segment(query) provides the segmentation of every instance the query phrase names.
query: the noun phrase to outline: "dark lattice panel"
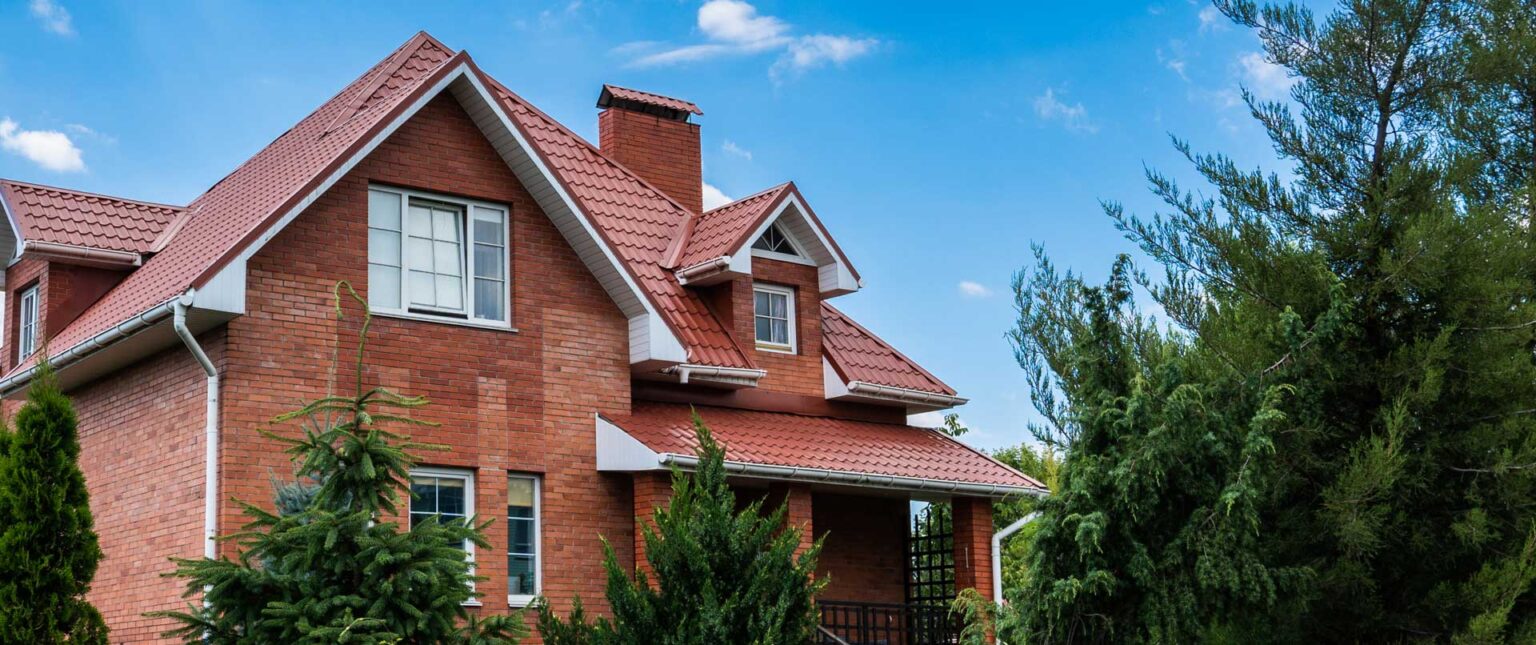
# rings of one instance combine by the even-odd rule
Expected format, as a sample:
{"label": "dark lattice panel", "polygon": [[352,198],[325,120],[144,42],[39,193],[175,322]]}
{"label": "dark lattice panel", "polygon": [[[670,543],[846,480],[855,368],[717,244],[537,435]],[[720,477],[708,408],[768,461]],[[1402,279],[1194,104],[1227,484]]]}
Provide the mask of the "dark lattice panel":
{"label": "dark lattice panel", "polygon": [[914,516],[912,529],[908,538],[908,571],[906,589],[906,599],[909,604],[928,606],[941,606],[947,609],[955,597],[955,578],[953,537],[951,515],[948,505],[932,504]]}

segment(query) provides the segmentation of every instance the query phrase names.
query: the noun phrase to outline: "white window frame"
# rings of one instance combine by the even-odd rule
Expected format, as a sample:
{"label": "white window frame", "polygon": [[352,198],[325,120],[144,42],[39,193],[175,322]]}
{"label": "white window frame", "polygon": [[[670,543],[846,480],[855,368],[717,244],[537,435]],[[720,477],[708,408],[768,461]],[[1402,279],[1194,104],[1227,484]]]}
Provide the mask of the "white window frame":
{"label": "white window frame", "polygon": [[[544,555],[542,551],[542,476],[533,473],[509,472],[508,476],[510,492],[510,481],[516,479],[529,480],[533,482],[533,545],[535,594],[514,594],[510,592],[510,569],[508,573],[508,607],[522,608],[531,605],[534,599],[543,593],[543,573]],[[510,518],[507,518],[508,531],[507,554],[511,556]]]}
{"label": "white window frame", "polygon": [[[513,317],[511,248],[512,244],[511,209],[509,205],[383,185],[369,185],[369,191],[396,195],[401,199],[399,272],[400,292],[397,296],[400,307],[376,306],[370,297],[371,312],[386,316],[486,328],[516,331],[511,322]],[[411,308],[409,296],[410,269],[405,266],[406,248],[409,236],[407,220],[412,199],[454,206],[460,208],[461,276],[461,296],[464,307],[462,314],[428,308]],[[476,209],[498,211],[502,216],[503,321],[475,317],[475,279],[473,263],[474,250],[473,225]],[[366,260],[370,265],[373,260],[370,251]],[[370,282],[370,296],[374,287]],[[370,232],[373,227],[370,214]]]}
{"label": "white window frame", "polygon": [[18,299],[18,361],[30,356],[37,351],[37,335],[40,324],[39,285],[35,284],[20,291]]}
{"label": "white window frame", "polygon": [[[465,514],[466,522],[472,525],[476,522],[475,505],[475,471],[467,469],[434,467],[415,467],[410,470],[411,483],[417,476],[445,479],[459,479],[465,483]],[[475,575],[475,544],[470,540],[465,540],[464,545],[467,560],[470,564],[470,576]],[[411,507],[415,502],[414,495],[407,495],[406,528],[409,529],[411,518]],[[480,606],[479,601],[472,597],[461,604],[471,606]],[[475,581],[471,580],[469,585],[472,592],[475,588]]]}
{"label": "white window frame", "polygon": [[[783,261],[792,263],[815,266],[815,262],[811,260],[808,253],[795,237],[789,233],[788,229],[781,225],[780,220],[774,220],[757,237],[753,238],[752,242],[748,247],[752,256]],[[756,243],[772,229],[776,229],[796,253],[795,255],[755,248]]]}
{"label": "white window frame", "polygon": [[[796,332],[797,322],[796,292],[794,288],[778,285],[762,283],[753,283],[753,302],[754,306],[753,317],[754,338],[756,347],[760,350],[780,353],[797,354],[797,336]],[[756,320],[759,316],[756,307],[756,296],[759,292],[784,296],[786,300],[786,310],[787,344],[779,344],[761,340],[756,338]]]}

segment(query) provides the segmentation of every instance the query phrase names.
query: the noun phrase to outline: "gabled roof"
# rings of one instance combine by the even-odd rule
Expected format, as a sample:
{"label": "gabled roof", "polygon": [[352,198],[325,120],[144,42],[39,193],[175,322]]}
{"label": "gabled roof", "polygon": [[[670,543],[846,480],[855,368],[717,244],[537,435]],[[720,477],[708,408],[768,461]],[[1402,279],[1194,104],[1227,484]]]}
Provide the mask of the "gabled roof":
{"label": "gabled roof", "polygon": [[739,199],[706,212],[694,222],[682,245],[679,257],[672,263],[675,268],[684,268],[730,254],[740,240],[752,232],[779,202],[792,186],[787,182],[753,195]]}
{"label": "gabled roof", "polygon": [[599,107],[608,107],[613,104],[615,100],[631,102],[677,112],[699,115],[703,115],[702,110],[694,103],[653,93],[605,84],[602,88],[597,105]]}
{"label": "gabled roof", "polygon": [[871,486],[889,482],[888,478],[989,487],[997,494],[1044,491],[1043,484],[951,438],[930,429],[874,422],[717,407],[694,407],[687,404],[636,401],[631,415],[608,420],[657,455],[696,456],[697,444],[692,420],[695,410],[717,441],[725,446],[727,463],[777,467],[787,472],[806,471],[805,478],[830,482],[858,480],[834,474],[862,476]]}
{"label": "gabled roof", "polygon": [[0,197],[16,223],[22,239],[28,242],[42,242],[76,247],[143,254],[151,251],[157,240],[184,211],[183,207],[124,199],[66,189],[0,179]]}
{"label": "gabled roof", "polygon": [[831,366],[845,382],[860,382],[950,396],[957,394],[954,390],[881,339],[826,302],[823,302],[821,311],[823,352]]}
{"label": "gabled roof", "polygon": [[[473,65],[467,54],[456,53],[423,31],[385,58],[186,207],[187,215],[164,248],[52,339],[53,347],[70,348],[121,322],[212,280],[226,264],[269,232],[281,215],[303,205],[303,200],[417,98],[461,62]],[[505,111],[576,201],[579,208],[617,255],[687,351],[689,363],[726,367],[755,367],[697,295],[683,288],[659,263],[691,213],[491,78],[484,77]],[[31,366],[30,360],[12,369],[12,375]]]}

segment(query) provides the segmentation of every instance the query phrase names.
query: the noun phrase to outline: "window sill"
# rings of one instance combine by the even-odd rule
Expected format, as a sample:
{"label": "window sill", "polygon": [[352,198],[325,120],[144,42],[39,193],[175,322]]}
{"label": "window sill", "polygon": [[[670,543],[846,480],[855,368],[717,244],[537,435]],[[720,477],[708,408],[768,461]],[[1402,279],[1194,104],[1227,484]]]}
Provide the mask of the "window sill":
{"label": "window sill", "polygon": [[793,347],[759,342],[756,345],[756,350],[776,353],[793,355],[798,353]]}
{"label": "window sill", "polygon": [[475,599],[472,599],[461,602],[461,606],[470,607],[482,607],[483,605],[481,602]]}
{"label": "window sill", "polygon": [[484,322],[425,314],[390,310],[373,310],[372,312],[375,316],[433,323],[513,333],[517,333],[518,329],[502,323]]}
{"label": "window sill", "polygon": [[539,596],[533,595],[508,595],[508,604],[509,608],[526,608],[532,605],[534,600]]}

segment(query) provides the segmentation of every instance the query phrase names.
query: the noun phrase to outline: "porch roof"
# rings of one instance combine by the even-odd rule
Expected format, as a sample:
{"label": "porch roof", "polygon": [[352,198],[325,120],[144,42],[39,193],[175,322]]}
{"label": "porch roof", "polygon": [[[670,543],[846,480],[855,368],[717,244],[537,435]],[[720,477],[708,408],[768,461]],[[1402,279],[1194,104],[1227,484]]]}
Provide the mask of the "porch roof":
{"label": "porch roof", "polygon": [[875,422],[684,404],[636,401],[630,416],[599,420],[598,437],[599,468],[605,470],[657,470],[674,464],[688,469],[696,462],[697,445],[692,420],[695,409],[718,442],[725,446],[728,469],[741,475],[858,486],[997,497],[1015,494],[1043,494],[1046,490],[1042,484],[978,451],[931,429]]}

